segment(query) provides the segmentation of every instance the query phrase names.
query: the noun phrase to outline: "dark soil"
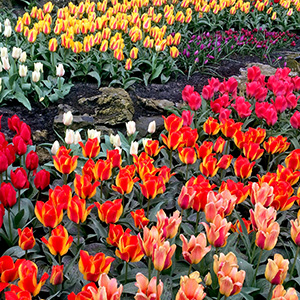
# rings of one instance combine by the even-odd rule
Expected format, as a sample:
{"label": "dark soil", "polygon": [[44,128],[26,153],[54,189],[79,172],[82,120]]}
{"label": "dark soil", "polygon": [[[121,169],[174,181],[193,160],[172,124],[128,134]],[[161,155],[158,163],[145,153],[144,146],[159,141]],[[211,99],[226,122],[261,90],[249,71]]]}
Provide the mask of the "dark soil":
{"label": "dark soil", "polygon": [[[2,120],[2,130],[8,137],[12,137],[12,133],[8,131],[7,123],[7,119],[16,114],[31,127],[33,133],[39,130],[47,129],[48,135],[44,138],[39,138],[36,142],[40,143],[44,142],[48,142],[52,143],[57,138],[53,128],[53,121],[58,112],[58,104],[63,103],[72,106],[78,106],[77,100],[83,97],[89,97],[99,94],[97,84],[92,82],[88,83],[76,82],[68,95],[57,103],[53,104],[46,108],[40,103],[33,103],[31,112],[17,102],[11,102],[6,106],[0,107],[0,115],[3,115]],[[168,100],[179,104],[182,100],[181,93],[186,84],[194,86],[196,91],[201,92],[203,87],[213,75],[200,73],[196,73],[188,79],[186,76],[180,75],[171,79],[168,83],[164,84],[153,83],[146,86],[142,84],[136,84],[130,87],[128,91],[135,105],[135,110],[134,121],[144,116],[162,115],[156,111],[150,111],[145,109],[138,99],[140,97],[145,98],[149,98],[157,100]],[[213,77],[226,78],[240,73],[240,68],[244,67],[251,62],[261,62],[260,58],[247,56],[245,57],[234,57],[222,61],[219,66],[214,68],[216,75]]]}

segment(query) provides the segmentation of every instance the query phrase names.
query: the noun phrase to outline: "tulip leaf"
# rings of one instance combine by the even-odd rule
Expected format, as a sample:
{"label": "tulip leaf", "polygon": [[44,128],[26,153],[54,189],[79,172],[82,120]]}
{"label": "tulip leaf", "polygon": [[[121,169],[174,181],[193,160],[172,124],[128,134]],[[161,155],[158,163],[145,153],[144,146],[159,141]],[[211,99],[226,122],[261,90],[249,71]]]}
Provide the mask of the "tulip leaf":
{"label": "tulip leaf", "polygon": [[22,219],[23,219],[25,211],[23,208],[22,210],[19,210],[21,211],[17,213],[13,220],[14,228],[16,228],[20,227],[19,224]]}
{"label": "tulip leaf", "polygon": [[123,286],[123,293],[125,293],[135,295],[137,291],[137,287],[136,287],[134,282],[130,282],[132,283],[128,283]]}
{"label": "tulip leaf", "polygon": [[153,71],[150,79],[151,81],[155,79],[160,76],[161,73],[164,67],[164,64],[160,64],[159,66],[154,69],[154,73]]}
{"label": "tulip leaf", "polygon": [[4,255],[11,256],[13,258],[20,258],[24,256],[25,255],[25,251],[23,250],[18,246],[14,246],[14,247],[9,248],[3,253],[3,257]]}
{"label": "tulip leaf", "polygon": [[24,94],[20,92],[17,92],[12,96],[16,99],[22,104],[29,110],[31,110],[31,105],[28,99]]}
{"label": "tulip leaf", "polygon": [[92,71],[87,74],[87,75],[92,77],[97,80],[98,85],[98,89],[101,85],[101,78],[98,72],[94,71]]}

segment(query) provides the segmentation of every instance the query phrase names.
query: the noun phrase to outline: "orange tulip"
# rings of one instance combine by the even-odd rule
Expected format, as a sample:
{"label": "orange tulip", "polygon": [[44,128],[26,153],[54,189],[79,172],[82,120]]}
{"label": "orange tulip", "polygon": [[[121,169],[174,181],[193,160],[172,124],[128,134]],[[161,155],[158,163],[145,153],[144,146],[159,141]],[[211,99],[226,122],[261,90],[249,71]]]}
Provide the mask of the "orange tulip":
{"label": "orange tulip", "polygon": [[44,273],[41,278],[39,283],[37,283],[37,278],[38,268],[36,264],[28,260],[24,261],[24,263],[23,261],[18,270],[20,280],[18,281],[18,285],[23,291],[27,291],[31,293],[34,297],[35,296],[39,293],[41,288],[44,284],[48,278],[50,276],[46,273]]}
{"label": "orange tulip", "polygon": [[49,51],[54,52],[57,50],[58,43],[56,38],[53,38],[49,40]]}
{"label": "orange tulip", "polygon": [[174,243],[171,247],[169,241],[165,241],[164,243],[160,245],[161,244],[156,243],[153,248],[152,259],[154,267],[154,268],[160,272],[163,270],[168,269],[172,264],[172,257],[175,252],[176,248],[176,246]]}
{"label": "orange tulip", "polygon": [[98,209],[98,214],[101,221],[107,223],[107,224],[112,223],[116,223],[119,219],[123,212],[123,210],[122,199],[117,199],[113,201],[107,201],[102,204],[102,205],[96,201],[95,204]]}
{"label": "orange tulip", "polygon": [[233,180],[229,179],[226,181],[222,181],[222,183],[219,189],[219,192],[221,192],[227,189],[228,190],[229,190],[231,194],[236,196],[237,198],[236,200],[236,204],[242,203],[248,196],[249,195],[250,187],[249,185],[244,185],[243,183],[239,182],[235,183]]}
{"label": "orange tulip", "polygon": [[139,180],[140,179],[136,178],[133,179],[128,169],[124,168],[122,169],[121,169],[116,178],[116,185],[112,185],[112,189],[122,194],[126,194],[131,192],[133,188],[135,182]]}
{"label": "orange tulip", "polygon": [[157,287],[156,284],[156,277],[152,277],[150,281],[149,283],[149,281],[147,277],[146,277],[141,273],[137,273],[136,276],[136,281],[135,285],[138,289],[138,290],[134,298],[137,300],[142,300],[142,299],[146,300],[151,299],[160,300],[161,295],[163,291],[163,283],[160,279]]}
{"label": "orange tulip", "polygon": [[175,300],[185,300],[190,299],[201,300],[205,298],[206,294],[205,292],[204,294],[204,286],[200,284],[201,280],[199,272],[195,272],[187,276],[181,276],[180,284],[180,288],[176,296]]}
{"label": "orange tulip", "polygon": [[89,198],[89,199],[93,197],[96,193],[96,189],[100,184],[99,182],[91,183],[91,179],[88,175],[84,175],[80,176],[79,174],[75,174],[74,186],[75,192],[79,197],[84,199]]}
{"label": "orange tulip", "polygon": [[107,160],[110,160],[112,164],[112,168],[119,167],[120,169],[122,161],[122,160],[121,156],[119,152],[120,151],[116,149],[114,150],[107,150]]}
{"label": "orange tulip", "polygon": [[226,170],[230,165],[233,158],[233,156],[229,154],[230,155],[223,155],[220,159],[217,164],[217,168],[218,166],[221,170],[222,169]]}
{"label": "orange tulip", "polygon": [[227,242],[227,238],[229,235],[229,231],[231,227],[232,223],[227,221],[224,217],[224,220],[220,215],[216,215],[212,223],[210,223],[210,226],[207,224],[203,222],[200,223],[205,227],[206,233],[209,243],[215,247],[223,247],[225,246]]}
{"label": "orange tulip", "polygon": [[165,186],[162,176],[155,176],[150,174],[146,174],[142,185],[141,183],[139,184],[143,195],[145,197],[148,199],[154,199],[157,195],[158,194],[162,194],[165,190],[166,189]]}
{"label": "orange tulip", "polygon": [[78,156],[73,156],[73,157],[69,155],[71,149],[67,150],[64,146],[61,146],[57,152],[55,156],[53,156],[54,164],[55,168],[60,172],[64,174],[69,174],[73,172],[76,168],[77,166],[77,162]]}
{"label": "orange tulip", "polygon": [[289,288],[286,290],[285,290],[283,285],[277,285],[273,291],[271,300],[298,300],[298,296],[296,290],[293,288]]}
{"label": "orange tulip", "polygon": [[9,256],[5,255],[1,257],[0,258],[0,265],[1,283],[8,283],[12,282],[18,278],[19,277],[18,272],[19,266],[26,260],[24,259],[17,259],[15,263],[14,263],[12,258]]}
{"label": "orange tulip", "polygon": [[108,256],[100,252],[93,256],[91,255],[86,251],[80,250],[80,259],[78,264],[79,270],[82,273],[85,280],[93,281],[95,282],[99,280],[101,274],[104,273],[108,273],[110,269],[111,265],[111,264],[115,259],[115,258]]}
{"label": "orange tulip", "polygon": [[196,153],[194,149],[195,148],[188,147],[184,148],[178,147],[179,157],[182,163],[187,164],[194,164],[196,162],[197,158]]}
{"label": "orange tulip", "polygon": [[169,219],[163,209],[159,210],[156,215],[157,219],[157,228],[158,230],[162,235],[165,239],[172,238],[177,234],[180,223],[181,225],[182,218],[179,211],[177,209]]}
{"label": "orange tulip", "polygon": [[18,241],[19,247],[23,250],[28,250],[32,249],[35,245],[36,242],[33,233],[33,228],[25,227],[22,231],[19,227],[18,229],[19,239],[19,243]]}
{"label": "orange tulip", "polygon": [[178,131],[180,132],[182,136],[182,140],[180,144],[180,147],[195,147],[197,146],[196,142],[197,142],[199,135],[198,137],[197,129],[191,129],[191,127],[185,126]]}
{"label": "orange tulip", "polygon": [[89,214],[94,206],[93,204],[86,208],[86,200],[84,199],[79,198],[78,196],[74,196],[69,202],[68,204],[67,211],[68,218],[73,222],[77,224],[85,222],[86,219]]}
{"label": "orange tulip", "polygon": [[243,123],[239,122],[236,123],[234,120],[230,119],[223,119],[221,123],[220,128],[223,134],[228,138],[232,138],[236,132],[241,130],[241,125],[242,127]]}
{"label": "orange tulip", "polygon": [[191,207],[193,199],[194,199],[196,192],[192,186],[189,187],[183,186],[181,190],[181,192],[179,196],[177,202],[178,200],[178,205],[183,209],[187,209]]}
{"label": "orange tulip", "polygon": [[97,160],[94,170],[95,179],[98,180],[103,181],[107,180],[111,177],[112,173],[112,168],[113,166],[111,160],[107,159],[108,160],[104,160],[98,159],[100,160]]}
{"label": "orange tulip", "polygon": [[201,146],[195,145],[197,152],[198,159],[199,158],[203,159],[212,153],[212,151],[213,143],[209,141],[204,141]]}
{"label": "orange tulip", "polygon": [[64,265],[54,265],[52,268],[51,274],[50,277],[50,283],[53,285],[58,285],[62,283],[63,281],[63,271]]}
{"label": "orange tulip", "polygon": [[116,249],[115,253],[118,257],[127,262],[137,262],[141,260],[144,255],[144,254],[138,242],[138,238],[139,237],[128,234],[123,234],[120,238],[118,244],[118,249]]}
{"label": "orange tulip", "polygon": [[182,141],[183,140],[182,135],[179,131],[174,131],[176,132],[170,132],[168,136],[168,138],[166,135],[162,134],[161,135],[163,143],[168,147],[166,148],[173,150],[177,149]]}
{"label": "orange tulip", "polygon": [[243,153],[248,159],[252,161],[255,160],[259,159],[263,154],[264,150],[262,149],[260,149],[260,147],[258,143],[248,142],[250,143],[245,142],[243,145]]}
{"label": "orange tulip", "polygon": [[82,148],[82,152],[84,157],[94,158],[94,157],[98,156],[98,155],[100,151],[100,147],[98,138],[91,139],[89,138],[86,143],[85,145],[81,142],[79,142],[79,144]]}
{"label": "orange tulip", "polygon": [[46,202],[38,201],[36,203],[35,210],[35,214],[38,220],[42,223],[44,227],[49,227],[54,228],[59,224],[60,224],[63,218],[63,205],[54,206],[52,202],[50,200]]}
{"label": "orange tulip", "polygon": [[149,221],[149,219],[145,217],[145,214],[144,209],[139,209],[135,211],[131,211],[131,215],[134,221],[134,223],[135,227],[140,229],[148,225]]}
{"label": "orange tulip", "polygon": [[236,160],[234,164],[234,170],[237,177],[241,177],[242,179],[250,177],[252,172],[253,167],[255,164],[255,162],[250,163],[248,159],[243,157],[240,155]]}
{"label": "orange tulip", "polygon": [[285,159],[285,163],[287,167],[295,171],[296,170],[300,170],[300,149],[294,149]]}
{"label": "orange tulip", "polygon": [[268,259],[268,262],[266,266],[265,272],[265,276],[268,281],[272,284],[278,285],[279,284],[283,284],[287,274],[289,265],[289,260],[287,259],[283,259],[282,255],[277,253],[274,256],[274,260]]}
{"label": "orange tulip", "polygon": [[167,118],[163,116],[165,129],[170,133],[176,131],[177,131],[182,128],[183,123],[183,119],[179,117],[174,114],[169,115]]}
{"label": "orange tulip", "polygon": [[61,206],[63,210],[64,209],[67,209],[68,204],[72,197],[72,190],[70,186],[68,185],[64,185],[61,187],[62,186],[57,186],[53,189],[55,190],[49,189],[49,203],[51,203],[56,207]]}
{"label": "orange tulip", "polygon": [[41,237],[41,241],[43,241],[48,248],[52,255],[57,255],[58,253],[61,257],[62,256],[67,253],[73,241],[73,237],[68,235],[67,229],[63,226],[59,224],[56,228],[51,231],[51,235],[47,241],[45,237]]}
{"label": "orange tulip", "polygon": [[265,141],[263,144],[264,149],[265,147],[266,152],[273,154],[276,153],[282,153],[286,151],[289,147],[290,143],[288,142],[287,141],[287,137],[278,136],[276,137],[270,136],[267,142]]}
{"label": "orange tulip", "polygon": [[213,149],[216,153],[222,153],[224,150],[225,145],[226,141],[221,137],[218,137],[218,138],[215,142]]}
{"label": "orange tulip", "polygon": [[[237,220],[235,224],[232,225],[231,229],[234,233],[235,232],[246,234],[243,230],[242,226],[239,220]],[[244,219],[246,218],[242,218],[242,220],[246,228],[247,234],[249,234],[254,230],[251,230],[251,221],[249,220]]]}
{"label": "orange tulip", "polygon": [[200,233],[196,238],[193,234],[188,242],[188,240],[187,240],[183,234],[180,235],[180,239],[182,240],[182,254],[185,260],[190,264],[198,264],[206,254],[210,251],[211,247],[211,246],[206,247],[207,245],[206,237],[204,233]]}
{"label": "orange tulip", "polygon": [[300,176],[300,172],[298,171],[293,171],[293,169],[289,168],[285,168],[284,166],[280,165],[278,165],[277,168],[277,177],[278,181],[284,181],[290,184],[291,185],[295,185],[299,180]]}
{"label": "orange tulip", "polygon": [[219,132],[220,128],[220,125],[217,120],[211,117],[209,117],[205,122],[203,125],[203,131],[209,135],[215,135]]}
{"label": "orange tulip", "polygon": [[204,158],[200,165],[200,170],[203,175],[207,177],[214,177],[216,174],[219,168],[218,166],[217,168],[217,159],[213,156],[216,154],[210,154],[205,157]]}
{"label": "orange tulip", "polygon": [[147,154],[152,157],[154,157],[158,155],[161,149],[165,148],[165,146],[163,146],[159,147],[159,141],[157,140],[149,140],[151,139],[147,140],[144,146],[144,149]]}

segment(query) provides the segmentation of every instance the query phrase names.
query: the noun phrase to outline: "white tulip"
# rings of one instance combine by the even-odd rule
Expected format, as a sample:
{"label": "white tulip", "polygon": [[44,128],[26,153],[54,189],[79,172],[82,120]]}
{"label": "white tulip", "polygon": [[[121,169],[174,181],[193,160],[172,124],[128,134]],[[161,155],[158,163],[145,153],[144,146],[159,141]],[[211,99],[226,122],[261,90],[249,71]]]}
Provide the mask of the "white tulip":
{"label": "white tulip", "polygon": [[59,142],[56,140],[53,144],[51,148],[51,152],[53,155],[57,155],[56,154],[60,147]]}
{"label": "white tulip", "polygon": [[129,136],[135,133],[136,131],[136,125],[134,121],[128,121],[130,122],[126,123],[127,135]]}
{"label": "white tulip", "polygon": [[100,140],[101,132],[94,129],[88,129],[88,130],[87,134],[89,139],[92,139],[97,138],[100,143]]}
{"label": "white tulip", "polygon": [[111,133],[110,138],[111,145],[112,143],[114,147],[119,147],[121,146],[121,142],[120,137],[117,133],[117,135],[112,135]]}
{"label": "white tulip", "polygon": [[40,62],[36,62],[38,63],[34,63],[34,71],[41,72],[43,73],[43,64]]}
{"label": "white tulip", "polygon": [[7,17],[4,22],[4,26],[11,26],[11,23],[9,19]]}
{"label": "white tulip", "polygon": [[67,129],[66,132],[65,138],[65,142],[70,145],[71,144],[73,144],[75,140],[75,132],[73,130],[69,129]]}
{"label": "white tulip", "polygon": [[2,47],[1,49],[0,47],[1,51],[1,56],[0,54],[1,58],[3,57],[8,58],[8,51],[7,47]]}
{"label": "white tulip", "polygon": [[69,112],[63,114],[63,124],[67,126],[71,125],[73,121],[73,116],[71,111],[67,111]]}
{"label": "white tulip", "polygon": [[62,64],[58,64],[56,67],[56,76],[60,77],[64,76],[65,72],[64,68]]}
{"label": "white tulip", "polygon": [[19,60],[21,63],[25,63],[26,59],[27,59],[27,55],[26,52],[22,52],[20,56]]}
{"label": "white tulip", "polygon": [[3,35],[8,38],[11,36],[12,32],[12,27],[10,26],[5,26],[4,30]]}
{"label": "white tulip", "polygon": [[130,153],[131,155],[135,154],[136,156],[138,153],[138,145],[139,147],[138,142],[131,142]]}
{"label": "white tulip", "polygon": [[148,132],[152,134],[153,133],[156,131],[156,124],[155,120],[151,122],[150,122],[148,126]]}
{"label": "white tulip", "polygon": [[74,140],[74,144],[77,144],[82,141],[81,136],[79,131],[77,130],[75,133]]}
{"label": "white tulip", "polygon": [[37,82],[40,80],[40,72],[38,71],[33,71],[32,74],[32,81],[36,83]]}
{"label": "white tulip", "polygon": [[22,52],[22,49],[21,48],[13,47],[12,53],[12,57],[15,59],[19,59]]}
{"label": "white tulip", "polygon": [[28,71],[28,67],[24,65],[20,65],[19,68],[19,75],[20,77],[24,77],[26,76]]}
{"label": "white tulip", "polygon": [[3,66],[3,70],[4,68],[7,72],[10,68],[10,66],[9,61],[7,57],[1,57],[2,62]]}

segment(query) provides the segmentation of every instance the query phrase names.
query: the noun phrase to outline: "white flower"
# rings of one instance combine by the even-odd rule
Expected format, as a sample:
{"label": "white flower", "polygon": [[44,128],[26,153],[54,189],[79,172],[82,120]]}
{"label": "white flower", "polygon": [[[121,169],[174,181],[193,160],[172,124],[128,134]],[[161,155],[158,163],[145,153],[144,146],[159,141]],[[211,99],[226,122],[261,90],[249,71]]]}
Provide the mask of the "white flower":
{"label": "white flower", "polygon": [[11,36],[12,32],[12,27],[10,26],[5,26],[4,30],[3,35],[8,38],[9,37]]}
{"label": "white flower", "polygon": [[21,63],[25,63],[26,59],[27,59],[27,55],[26,52],[22,52],[20,56],[19,60]]}
{"label": "white flower", "polygon": [[112,135],[111,133],[110,138],[111,145],[112,143],[114,147],[119,147],[121,146],[121,142],[120,137],[117,133],[117,135]]}
{"label": "white flower", "polygon": [[64,68],[62,64],[58,64],[56,67],[56,76],[60,77],[64,76],[65,72]]}
{"label": "white flower", "polygon": [[119,147],[115,147],[115,150],[118,150],[120,155],[122,154],[122,149]]}
{"label": "white flower", "polygon": [[73,116],[71,111],[67,111],[69,112],[63,114],[63,124],[67,126],[71,125],[73,121]]}
{"label": "white flower", "polygon": [[37,82],[40,80],[40,72],[38,71],[33,71],[32,74],[32,81],[36,83]]}
{"label": "white flower", "polygon": [[4,22],[4,25],[7,26],[11,26],[11,23],[9,19],[7,17]]}
{"label": "white flower", "polygon": [[9,61],[7,57],[1,57],[2,62],[3,66],[3,70],[4,68],[7,72],[10,68],[10,66]]}
{"label": "white flower", "polygon": [[43,73],[43,64],[40,62],[36,62],[38,63],[34,63],[34,71],[41,72]]}
{"label": "white flower", "polygon": [[27,74],[28,70],[27,66],[23,65],[20,65],[19,68],[19,76],[21,77],[25,77]]}
{"label": "white flower", "polygon": [[77,130],[75,133],[74,140],[74,144],[78,144],[81,140],[82,142],[81,136],[79,131]]}
{"label": "white flower", "polygon": [[136,156],[138,153],[138,145],[139,147],[138,142],[131,142],[130,153],[131,155],[135,154]]}
{"label": "white flower", "polygon": [[128,121],[130,122],[126,123],[127,135],[129,136],[135,133],[136,131],[136,125],[134,121]]}
{"label": "white flower", "polygon": [[156,124],[155,120],[151,122],[150,122],[148,126],[148,132],[150,133],[154,133],[156,130]]}
{"label": "white flower", "polygon": [[54,155],[56,155],[57,152],[60,147],[59,142],[56,140],[53,144],[51,148],[51,153]]}
{"label": "white flower", "polygon": [[65,142],[68,144],[73,144],[75,140],[75,132],[71,129],[67,129],[66,132],[65,138]]}
{"label": "white flower", "polygon": [[87,134],[89,139],[92,139],[97,138],[100,143],[100,140],[101,132],[94,129],[88,129],[88,130]]}
{"label": "white flower", "polygon": [[1,58],[3,57],[8,58],[8,51],[7,47],[2,47],[1,49],[0,47],[1,51],[1,56],[0,54]]}
{"label": "white flower", "polygon": [[22,49],[17,47],[13,47],[12,53],[12,57],[15,59],[19,59],[20,56],[22,52]]}

